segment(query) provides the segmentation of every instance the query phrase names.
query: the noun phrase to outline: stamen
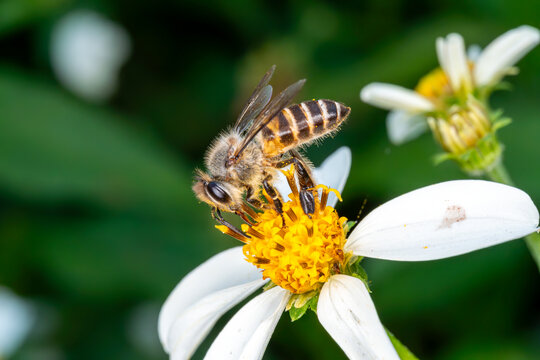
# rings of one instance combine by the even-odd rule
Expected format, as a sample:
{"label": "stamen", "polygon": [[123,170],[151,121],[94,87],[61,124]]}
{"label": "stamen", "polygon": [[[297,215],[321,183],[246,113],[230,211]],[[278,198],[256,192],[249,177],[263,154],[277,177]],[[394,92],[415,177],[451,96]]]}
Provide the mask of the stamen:
{"label": "stamen", "polygon": [[320,188],[327,191],[327,192],[331,192],[335,194],[339,201],[341,202],[343,201],[340,192],[335,189],[330,188],[323,184],[320,184],[316,186],[315,185],[314,189],[318,189]]}
{"label": "stamen", "polygon": [[273,202],[272,198],[269,195],[264,188],[262,191],[262,193],[266,200],[268,204],[272,204]]}
{"label": "stamen", "polygon": [[286,171],[282,170],[282,172],[285,176],[287,180],[289,186],[291,190],[294,197],[294,198],[298,198],[299,194],[294,174],[294,164],[292,164],[290,169]]}
{"label": "stamen", "polygon": [[[311,292],[316,293],[327,280],[332,273],[338,273],[346,258],[343,248],[346,240],[343,226],[347,219],[339,216],[335,210],[326,204],[325,200],[322,208],[320,197],[315,195],[316,211],[312,214],[305,214],[300,201],[292,172],[285,172],[293,191],[289,198],[291,200],[283,203],[282,214],[269,208],[259,214],[255,225],[242,224],[242,231],[251,236],[242,249],[247,261],[253,264],[262,270],[263,278],[272,280],[274,284],[295,294],[307,294]],[[326,198],[331,190],[324,186],[320,186]],[[317,187],[309,190],[317,192]],[[337,197],[341,199],[340,195],[336,192]],[[285,217],[287,223],[285,227]]]}
{"label": "stamen", "polygon": [[258,213],[252,208],[248,205],[244,203],[242,206],[243,211],[249,215],[252,219],[257,220],[258,218]]}
{"label": "stamen", "polygon": [[252,227],[249,227],[248,231],[247,229],[247,234],[255,237],[259,239],[264,239],[264,235],[259,232]]}
{"label": "stamen", "polygon": [[328,194],[329,194],[327,190],[325,189],[323,189],[320,203],[320,210],[324,211],[324,210],[326,207],[327,202],[328,198]]}
{"label": "stamen", "polygon": [[285,249],[286,248],[282,245],[276,242],[275,250],[277,250],[283,252]]}
{"label": "stamen", "polygon": [[265,258],[255,257],[256,259],[256,264],[269,264],[270,262],[270,260]]}
{"label": "stamen", "polygon": [[215,227],[223,233],[232,237],[244,243],[246,243],[250,238],[244,234],[239,232],[240,231],[234,231],[230,228],[224,225],[215,225]]}
{"label": "stamen", "polygon": [[288,209],[286,212],[286,213],[293,222],[296,222],[298,219],[294,211],[292,210],[294,209]]}
{"label": "stamen", "polygon": [[235,214],[241,217],[247,224],[254,225],[255,223],[250,220],[246,214],[246,213],[240,211],[236,211]]}

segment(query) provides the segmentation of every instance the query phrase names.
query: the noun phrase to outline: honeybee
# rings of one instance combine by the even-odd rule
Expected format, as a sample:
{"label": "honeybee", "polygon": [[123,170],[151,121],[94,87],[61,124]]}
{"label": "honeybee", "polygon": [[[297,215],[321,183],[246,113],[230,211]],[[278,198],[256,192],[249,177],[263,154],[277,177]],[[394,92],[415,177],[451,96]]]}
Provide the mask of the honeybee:
{"label": "honeybee", "polygon": [[[212,215],[220,223],[227,226],[233,232],[240,231],[223,219],[219,210],[236,213],[249,222],[247,215],[253,217],[254,211],[246,202],[257,209],[273,205],[275,210],[282,214],[282,203],[278,192],[272,185],[279,170],[293,163],[300,189],[299,195],[304,213],[309,214],[314,213],[314,182],[309,165],[296,149],[336,131],[349,115],[351,109],[340,103],[330,100],[313,100],[294,105],[287,106],[303,87],[305,79],[297,81],[272,99],[272,86],[268,84],[275,70],[275,64],[266,73],[260,81],[231,129],[223,133],[214,140],[206,153],[205,162],[208,173],[197,169],[193,190],[198,199],[207,203],[212,207]],[[261,193],[261,185],[272,200],[272,204],[263,203],[259,200]]]}

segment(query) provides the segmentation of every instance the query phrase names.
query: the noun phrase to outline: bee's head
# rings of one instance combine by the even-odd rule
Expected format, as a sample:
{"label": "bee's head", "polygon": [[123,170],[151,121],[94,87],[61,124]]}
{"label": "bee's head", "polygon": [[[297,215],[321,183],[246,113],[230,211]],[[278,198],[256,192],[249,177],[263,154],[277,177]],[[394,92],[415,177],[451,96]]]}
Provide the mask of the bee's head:
{"label": "bee's head", "polygon": [[225,211],[234,211],[238,204],[242,204],[242,194],[240,190],[229,182],[216,180],[212,178],[207,174],[201,171],[197,171],[192,189],[198,199],[212,206]]}

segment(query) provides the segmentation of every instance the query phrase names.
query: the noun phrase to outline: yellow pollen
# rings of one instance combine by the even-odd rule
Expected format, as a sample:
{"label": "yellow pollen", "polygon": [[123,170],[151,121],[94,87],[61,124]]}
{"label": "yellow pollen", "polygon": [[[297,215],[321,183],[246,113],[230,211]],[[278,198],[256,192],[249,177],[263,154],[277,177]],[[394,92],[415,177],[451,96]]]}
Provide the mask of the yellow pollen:
{"label": "yellow pollen", "polygon": [[420,79],[418,84],[415,89],[415,91],[422,95],[426,97],[434,100],[438,100],[444,97],[452,94],[452,89],[448,79],[444,71],[440,68],[437,68],[432,71]]}
{"label": "yellow pollen", "polygon": [[[319,197],[315,195],[316,203],[315,212],[309,216],[303,212],[298,196],[291,194],[288,201],[283,204],[284,218],[273,209],[269,209],[258,215],[257,223],[252,226],[242,224],[242,231],[248,234],[256,233],[263,236],[253,236],[247,240],[243,248],[244,254],[248,262],[263,270],[263,277],[271,279],[273,283],[296,294],[300,294],[319,289],[328,279],[332,274],[339,273],[346,257],[343,250],[346,240],[343,226],[348,219],[339,216],[334,208],[322,205]],[[320,185],[326,198],[330,189]],[[286,176],[292,176],[292,172],[287,172]]]}

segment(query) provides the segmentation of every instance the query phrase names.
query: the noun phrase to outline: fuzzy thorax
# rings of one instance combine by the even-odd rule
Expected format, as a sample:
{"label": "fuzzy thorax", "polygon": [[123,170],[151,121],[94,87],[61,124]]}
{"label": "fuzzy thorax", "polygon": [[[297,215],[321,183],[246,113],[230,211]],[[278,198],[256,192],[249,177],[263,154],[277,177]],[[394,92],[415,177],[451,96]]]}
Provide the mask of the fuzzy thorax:
{"label": "fuzzy thorax", "polygon": [[259,186],[262,182],[264,174],[264,160],[261,145],[255,140],[250,143],[244,150],[236,161],[229,166],[228,161],[233,155],[242,141],[242,136],[234,131],[230,131],[219,136],[211,145],[205,157],[205,163],[208,170],[212,177],[222,180],[253,186]]}

